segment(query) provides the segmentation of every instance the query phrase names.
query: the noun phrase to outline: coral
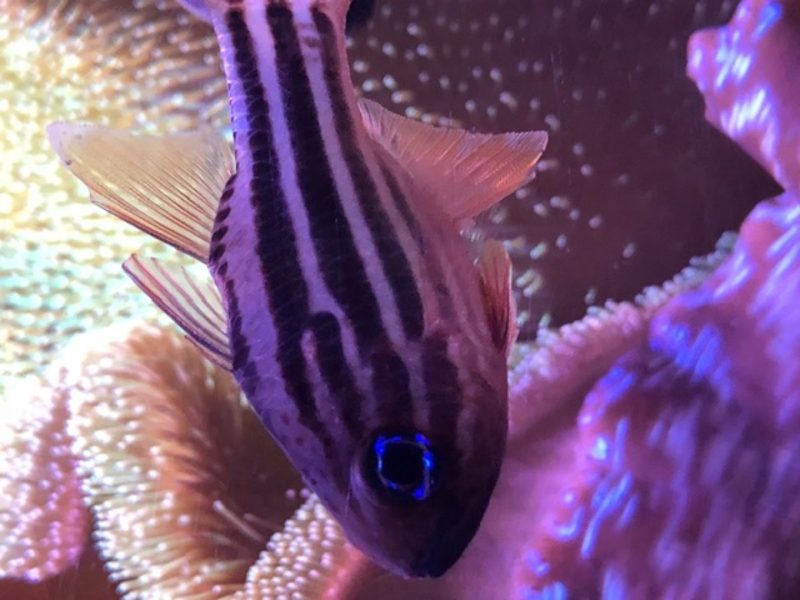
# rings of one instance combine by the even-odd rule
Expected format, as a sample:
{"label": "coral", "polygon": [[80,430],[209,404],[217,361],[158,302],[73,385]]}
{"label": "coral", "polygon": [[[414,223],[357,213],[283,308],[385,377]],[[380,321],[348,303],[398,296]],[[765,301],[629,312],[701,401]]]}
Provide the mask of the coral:
{"label": "coral", "polygon": [[18,600],[117,600],[119,597],[109,579],[103,563],[92,544],[87,544],[79,558],[71,565],[57,575],[35,584],[19,579],[0,579],[0,598]]}
{"label": "coral", "polygon": [[[3,575],[39,581],[78,562],[67,584],[73,589],[100,589],[99,598],[117,597],[99,577],[87,541],[88,515],[80,496],[91,510],[93,543],[121,597],[274,598],[285,592],[304,595],[332,589],[346,590],[374,567],[344,540],[340,527],[315,498],[309,498],[299,477],[243,399],[230,374],[204,360],[193,345],[174,332],[155,327],[125,325],[86,334],[75,339],[50,370],[47,383],[32,396],[20,390],[17,401],[28,408],[23,418],[10,411],[5,416],[2,460],[8,469],[0,483],[14,510],[1,513]],[[45,587],[20,588],[31,596]],[[14,584],[1,582],[0,592]]]}
{"label": "coral", "polygon": [[[655,314],[640,345],[617,361],[586,397],[579,415],[575,461],[568,476],[516,566],[519,588],[530,598],[561,596],[720,598],[792,598],[798,595],[800,511],[796,496],[800,493],[798,368],[793,359],[800,348],[800,195],[795,178],[796,136],[799,113],[792,80],[784,77],[798,62],[797,52],[784,52],[777,61],[774,48],[798,48],[796,4],[744,0],[729,27],[695,35],[690,70],[705,94],[710,117],[745,146],[789,188],[785,194],[757,205],[744,222],[730,257],[698,288],[678,295]],[[744,108],[759,88],[770,91],[752,114]]]}
{"label": "coral", "polygon": [[800,80],[795,73],[800,60],[800,4],[775,0],[742,1],[729,27],[699,32],[690,40],[688,72],[705,96],[707,118],[740,144],[775,176],[778,182],[790,189],[800,190],[800,123],[798,119],[798,99],[800,95]]}
{"label": "coral", "polygon": [[646,340],[614,365],[587,397],[580,412],[578,454],[568,486],[545,520],[553,524],[541,530],[520,568],[523,582],[545,595],[559,593],[636,597],[727,598],[788,598],[797,596],[799,509],[796,499],[800,490],[798,370],[786,357],[795,356],[798,348],[800,280],[797,253],[800,246],[800,197],[788,195],[759,205],[748,218],[731,257],[698,290],[683,293],[660,310],[649,326]]}
{"label": "coral", "polygon": [[125,329],[80,337],[68,350],[69,361],[58,375],[70,392],[70,432],[85,496],[96,518],[95,540],[121,592],[137,595],[144,591],[174,597],[218,595],[240,583],[272,532],[279,530],[299,503],[300,479],[240,396],[239,389],[229,374],[199,358],[191,344],[173,333],[151,328]]}
{"label": "coral", "polygon": [[550,412],[563,411],[566,398],[582,399],[592,382],[609,369],[613,360],[644,337],[649,320],[661,306],[675,295],[692,288],[702,282],[728,255],[736,236],[727,233],[719,240],[717,249],[709,255],[692,259],[689,265],[674,277],[661,285],[648,287],[631,302],[616,303],[607,302],[605,306],[590,308],[586,317],[555,330],[541,329],[535,344],[518,344],[509,377],[511,401],[510,406],[510,439],[525,439],[529,427],[537,427]]}
{"label": "coral", "polygon": [[88,518],[82,501],[70,448],[71,440],[66,431],[67,411],[65,393],[61,390],[50,390],[38,385],[25,383],[11,389],[3,400],[0,416],[0,577],[16,577],[39,581],[64,570],[80,556],[88,537]]}
{"label": "coral", "polygon": [[248,600],[282,598],[347,598],[356,593],[363,580],[378,570],[358,550],[346,543],[341,530],[316,497],[311,497],[284,526],[283,530],[271,538],[267,548],[249,572],[244,588],[234,596],[234,600]]}

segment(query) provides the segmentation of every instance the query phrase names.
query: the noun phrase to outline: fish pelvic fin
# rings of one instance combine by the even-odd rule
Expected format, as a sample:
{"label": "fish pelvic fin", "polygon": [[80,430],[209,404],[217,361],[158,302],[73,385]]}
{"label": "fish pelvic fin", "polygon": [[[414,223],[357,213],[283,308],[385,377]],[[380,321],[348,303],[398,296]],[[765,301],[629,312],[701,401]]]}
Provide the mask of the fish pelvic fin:
{"label": "fish pelvic fin", "polygon": [[488,240],[484,245],[476,264],[479,273],[481,289],[493,342],[497,348],[503,351],[507,358],[518,335],[518,328],[516,322],[516,305],[513,294],[511,277],[512,273],[512,267],[510,259],[502,243],[496,240]]}
{"label": "fish pelvic fin", "polygon": [[226,316],[219,293],[209,277],[194,276],[184,267],[165,264],[157,259],[144,257],[134,254],[122,264],[124,270],[142,291],[181,328],[189,340],[194,343],[205,357],[222,368],[232,371],[232,364],[227,327]]}
{"label": "fish pelvic fin", "polygon": [[99,126],[57,122],[48,127],[50,141],[65,166],[90,189],[90,199],[102,208],[156,238],[205,263],[208,259],[211,234],[219,201],[225,185],[235,169],[232,149],[222,136],[210,128],[164,136],[144,135]]}
{"label": "fish pelvic fin", "polygon": [[441,210],[457,224],[471,219],[489,208],[533,179],[535,165],[544,151],[548,137],[545,132],[537,131],[490,134],[471,133],[460,129],[435,127],[392,113],[373,101],[362,99],[359,103],[364,123],[371,138],[393,156],[409,173],[416,183],[429,191]]}

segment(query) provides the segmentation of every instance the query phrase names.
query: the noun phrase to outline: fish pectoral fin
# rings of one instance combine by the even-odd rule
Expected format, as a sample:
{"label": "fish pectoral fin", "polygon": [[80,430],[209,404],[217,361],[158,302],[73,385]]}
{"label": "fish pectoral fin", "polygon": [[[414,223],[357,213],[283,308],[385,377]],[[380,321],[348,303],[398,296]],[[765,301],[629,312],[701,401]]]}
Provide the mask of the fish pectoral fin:
{"label": "fish pectoral fin", "polygon": [[99,126],[70,123],[54,123],[47,128],[51,143],[67,168],[90,189],[92,201],[112,214],[203,262],[207,262],[211,233],[220,197],[234,169],[233,153],[226,139],[210,128],[164,136],[140,135],[126,131]]}
{"label": "fish pectoral fin", "polygon": [[548,137],[545,132],[519,132],[496,134],[471,133],[458,129],[434,127],[393,113],[374,102],[362,98],[359,103],[364,122],[371,137],[407,169],[415,181],[433,192],[434,197],[441,200],[441,209],[457,223],[471,219],[489,208],[534,178],[534,167],[544,150]]}
{"label": "fish pectoral fin", "polygon": [[183,267],[175,265],[166,265],[157,259],[144,257],[134,254],[123,263],[123,268],[141,290],[145,292],[184,332],[187,336],[209,360],[228,371],[232,371],[232,359],[230,350],[226,316],[219,293],[211,280],[199,281]]}
{"label": "fish pectoral fin", "polygon": [[516,307],[511,282],[512,267],[510,259],[501,242],[494,240],[487,240],[477,261],[481,287],[493,340],[496,346],[508,355],[518,335],[518,328],[516,322]]}

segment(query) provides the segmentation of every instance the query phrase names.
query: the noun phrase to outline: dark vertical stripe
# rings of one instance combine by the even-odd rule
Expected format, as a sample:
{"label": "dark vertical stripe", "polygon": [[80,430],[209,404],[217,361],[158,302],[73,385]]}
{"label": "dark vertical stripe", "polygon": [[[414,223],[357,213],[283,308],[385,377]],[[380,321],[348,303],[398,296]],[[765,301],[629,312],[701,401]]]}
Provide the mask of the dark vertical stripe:
{"label": "dark vertical stripe", "polygon": [[325,283],[353,326],[362,357],[368,352],[376,339],[382,336],[383,328],[378,302],[371,287],[362,261],[359,255],[336,188],[330,164],[326,154],[318,117],[291,10],[282,5],[268,5],[267,10],[268,23],[275,41],[277,67],[297,170],[297,177],[309,218],[311,234]]}
{"label": "dark vertical stripe", "polygon": [[447,337],[437,334],[427,338],[423,342],[422,356],[423,378],[425,387],[426,401],[430,409],[430,424],[432,432],[437,432],[444,437],[451,436],[457,429],[459,415],[462,408],[462,393],[458,380],[458,370],[449,357],[447,351]]}
{"label": "dark vertical stripe", "polygon": [[357,389],[351,372],[344,354],[340,325],[335,316],[329,312],[321,312],[313,314],[308,325],[315,339],[317,351],[317,361],[322,377],[332,396],[332,400],[350,435],[357,440],[362,438],[364,434],[364,424],[361,418],[363,407],[363,401]]}
{"label": "dark vertical stripe", "polygon": [[224,254],[226,247],[224,240],[228,230],[226,223],[227,218],[230,214],[230,207],[229,202],[234,192],[235,188],[236,175],[234,174],[227,181],[219,202],[217,213],[215,216],[214,226],[210,241],[208,262],[211,269],[214,270],[219,268],[218,264]]}
{"label": "dark vertical stripe", "polygon": [[239,384],[246,395],[250,395],[255,391],[256,381],[256,373],[250,357],[250,347],[241,329],[241,315],[237,298],[232,281],[226,281],[225,286],[229,327],[229,334],[233,369],[237,376]]}
{"label": "dark vertical stripe", "polygon": [[426,275],[435,292],[440,314],[446,319],[451,319],[455,317],[456,313],[451,294],[445,279],[440,258],[436,253],[426,253],[423,236],[419,222],[413,214],[397,179],[390,169],[384,165],[383,173],[392,197],[417,244],[421,255],[427,269]]}
{"label": "dark vertical stripe", "polygon": [[[442,488],[438,501],[443,508],[431,525],[431,544],[420,558],[416,566],[423,574],[438,576],[459,556],[473,536],[482,515],[472,510],[463,510],[466,504],[474,502],[474,498],[460,495],[466,493],[462,483],[471,479],[462,475],[461,455],[458,447],[446,445],[439,447],[442,470],[447,473],[448,481],[455,481],[462,485]],[[458,420],[463,401],[462,394],[458,380],[458,371],[447,355],[447,338],[439,333],[423,340],[422,364],[426,397],[431,413],[430,422],[433,439],[457,440]],[[477,445],[482,440],[474,440]],[[479,493],[484,490],[477,488]]]}
{"label": "dark vertical stripe", "polygon": [[389,283],[398,309],[405,335],[413,340],[421,337],[424,327],[422,303],[413,272],[392,225],[381,204],[377,188],[357,142],[356,132],[342,79],[338,54],[338,34],[328,16],[315,7],[312,12],[315,24],[322,43],[323,71],[331,102],[336,130],[364,218],[370,230],[382,267],[383,272]]}
{"label": "dark vertical stripe", "polygon": [[423,238],[419,223],[411,210],[409,205],[394,175],[388,167],[382,164],[382,171],[393,200],[411,235],[421,252],[424,252],[424,248]]}
{"label": "dark vertical stripe", "polygon": [[373,373],[372,378],[373,394],[377,401],[378,415],[381,421],[399,426],[402,424],[413,425],[413,406],[410,388],[410,379],[408,369],[402,360],[388,344],[374,353],[371,362]]}
{"label": "dark vertical stripe", "polygon": [[306,374],[306,365],[301,348],[301,336],[309,316],[308,293],[299,262],[292,223],[283,191],[280,184],[279,164],[269,120],[269,110],[259,76],[256,55],[252,39],[241,11],[233,9],[227,13],[226,19],[234,50],[234,60],[246,99],[248,128],[246,133],[253,163],[250,198],[255,217],[255,227],[260,268],[277,333],[276,355],[289,395],[293,398],[299,413],[301,423],[320,439],[324,446],[332,447],[332,439],[320,419]]}

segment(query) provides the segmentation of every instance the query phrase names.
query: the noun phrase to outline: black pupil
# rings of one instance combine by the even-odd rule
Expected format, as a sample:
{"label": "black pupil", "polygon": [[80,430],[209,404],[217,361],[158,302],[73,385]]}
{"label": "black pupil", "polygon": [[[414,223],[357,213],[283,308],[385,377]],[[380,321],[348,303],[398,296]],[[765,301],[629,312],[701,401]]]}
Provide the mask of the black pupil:
{"label": "black pupil", "polygon": [[415,488],[425,480],[424,449],[414,443],[402,442],[392,442],[387,444],[383,453],[379,475],[381,479],[392,484],[400,489]]}
{"label": "black pupil", "polygon": [[373,486],[382,493],[396,499],[417,502],[427,499],[430,495],[436,473],[436,460],[429,441],[424,435],[418,433],[411,435],[378,435],[373,442],[368,457],[367,467],[368,479]]}

